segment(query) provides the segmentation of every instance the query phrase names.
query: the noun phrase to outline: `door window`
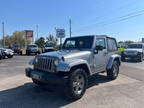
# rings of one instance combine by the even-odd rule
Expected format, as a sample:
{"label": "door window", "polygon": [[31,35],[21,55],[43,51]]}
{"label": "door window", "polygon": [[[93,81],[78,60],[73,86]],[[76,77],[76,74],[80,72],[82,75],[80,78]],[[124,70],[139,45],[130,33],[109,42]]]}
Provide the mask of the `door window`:
{"label": "door window", "polygon": [[96,41],[96,46],[102,46],[104,50],[105,48],[106,50],[106,43],[104,38],[97,38]]}

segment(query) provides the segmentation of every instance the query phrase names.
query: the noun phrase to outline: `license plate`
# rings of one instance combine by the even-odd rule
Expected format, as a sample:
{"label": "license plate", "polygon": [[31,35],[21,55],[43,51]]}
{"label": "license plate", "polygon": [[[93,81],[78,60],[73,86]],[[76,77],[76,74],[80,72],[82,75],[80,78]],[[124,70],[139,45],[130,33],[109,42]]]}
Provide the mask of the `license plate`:
{"label": "license plate", "polygon": [[39,79],[40,76],[35,74],[33,74],[32,77],[34,79]]}

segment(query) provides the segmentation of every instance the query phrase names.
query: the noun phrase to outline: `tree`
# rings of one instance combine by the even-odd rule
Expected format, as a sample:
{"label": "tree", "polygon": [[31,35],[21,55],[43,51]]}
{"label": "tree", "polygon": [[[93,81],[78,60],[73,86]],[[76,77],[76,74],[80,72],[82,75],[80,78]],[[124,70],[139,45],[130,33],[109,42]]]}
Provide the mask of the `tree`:
{"label": "tree", "polygon": [[132,43],[134,43],[134,41],[128,40],[123,42],[127,45],[128,45]]}
{"label": "tree", "polygon": [[46,43],[53,43],[56,48],[58,41],[58,39],[57,38],[50,34],[46,39]]}
{"label": "tree", "polygon": [[[11,44],[16,44],[20,46],[20,48],[24,47],[25,45],[25,36],[24,38],[25,31],[15,31],[15,33],[14,31],[12,35],[9,35],[5,36],[5,45],[8,46]],[[29,39],[27,39],[27,44],[30,44],[31,42],[31,40]],[[0,40],[1,45],[3,41],[3,40],[4,39]]]}
{"label": "tree", "polygon": [[37,40],[36,40],[35,44],[36,44],[41,48],[44,46],[45,42],[45,38],[41,37]]}

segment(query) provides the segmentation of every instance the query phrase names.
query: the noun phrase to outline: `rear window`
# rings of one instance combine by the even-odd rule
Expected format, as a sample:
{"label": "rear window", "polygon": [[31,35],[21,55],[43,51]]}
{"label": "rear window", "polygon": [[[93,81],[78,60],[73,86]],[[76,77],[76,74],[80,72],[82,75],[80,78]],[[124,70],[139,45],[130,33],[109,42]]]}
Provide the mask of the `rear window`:
{"label": "rear window", "polygon": [[108,39],[108,51],[117,51],[117,44],[115,39],[109,38]]}

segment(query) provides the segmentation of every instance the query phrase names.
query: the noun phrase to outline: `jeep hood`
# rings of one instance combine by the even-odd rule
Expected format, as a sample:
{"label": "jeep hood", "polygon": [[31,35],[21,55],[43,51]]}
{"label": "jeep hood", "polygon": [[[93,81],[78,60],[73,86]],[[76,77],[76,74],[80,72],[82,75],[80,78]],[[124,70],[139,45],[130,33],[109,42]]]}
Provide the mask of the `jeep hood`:
{"label": "jeep hood", "polygon": [[142,49],[135,49],[129,48],[124,50],[125,51],[133,51],[142,52]]}
{"label": "jeep hood", "polygon": [[91,52],[92,51],[87,51],[73,50],[64,50],[60,51],[55,51],[42,54],[39,55],[43,56],[47,56],[58,57],[59,58],[64,57],[66,59],[72,59],[76,58],[79,59],[83,57],[87,57],[85,58],[89,57],[89,56]]}

